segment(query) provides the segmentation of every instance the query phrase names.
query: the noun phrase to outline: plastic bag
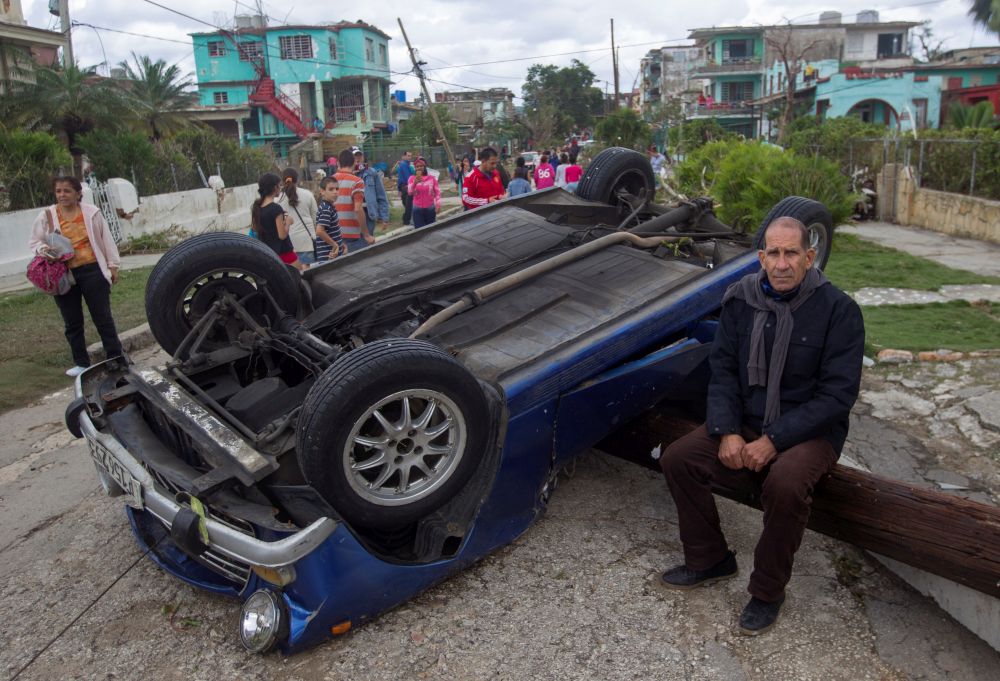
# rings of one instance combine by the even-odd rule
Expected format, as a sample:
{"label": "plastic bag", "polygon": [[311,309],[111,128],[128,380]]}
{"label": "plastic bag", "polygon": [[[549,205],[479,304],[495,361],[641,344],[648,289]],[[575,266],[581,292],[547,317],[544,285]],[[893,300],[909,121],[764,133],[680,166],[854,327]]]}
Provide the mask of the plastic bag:
{"label": "plastic bag", "polygon": [[38,255],[29,263],[26,274],[27,278],[36,288],[49,295],[63,295],[68,292],[75,282],[66,262],[75,255],[71,240],[56,231],[45,236],[46,246],[44,255]]}

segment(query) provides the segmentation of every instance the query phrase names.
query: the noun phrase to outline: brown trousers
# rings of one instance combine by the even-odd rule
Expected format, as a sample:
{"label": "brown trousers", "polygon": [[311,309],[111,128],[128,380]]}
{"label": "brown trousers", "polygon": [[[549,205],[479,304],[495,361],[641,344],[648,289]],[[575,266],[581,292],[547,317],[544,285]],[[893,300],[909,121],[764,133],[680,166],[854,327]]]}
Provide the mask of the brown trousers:
{"label": "brown trousers", "polygon": [[[766,468],[758,473],[745,469],[735,470],[725,467],[718,458],[719,440],[708,435],[706,428],[702,426],[671,444],[662,455],[660,462],[677,509],[680,535],[688,569],[702,570],[713,566],[724,558],[728,548],[722,530],[712,490],[716,488],[759,497],[763,508],[763,530],[754,552],[754,569],[750,578],[748,591],[760,600],[774,602],[781,600],[791,575],[794,555],[800,544],[809,515],[814,485],[834,467],[838,455],[826,440],[814,439],[779,452]],[[743,433],[749,442],[757,434]]]}

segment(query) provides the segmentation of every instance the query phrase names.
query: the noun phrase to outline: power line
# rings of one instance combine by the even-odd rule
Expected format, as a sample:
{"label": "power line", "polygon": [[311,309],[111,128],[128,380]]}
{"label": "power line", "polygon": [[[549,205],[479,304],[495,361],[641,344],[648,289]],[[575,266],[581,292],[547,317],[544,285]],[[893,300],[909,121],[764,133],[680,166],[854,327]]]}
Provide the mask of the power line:
{"label": "power line", "polygon": [[180,44],[191,47],[191,41],[183,41],[164,37],[127,31],[94,25],[89,23],[76,21],[71,22],[73,26],[85,26],[100,31],[105,31],[138,37],[152,39]]}

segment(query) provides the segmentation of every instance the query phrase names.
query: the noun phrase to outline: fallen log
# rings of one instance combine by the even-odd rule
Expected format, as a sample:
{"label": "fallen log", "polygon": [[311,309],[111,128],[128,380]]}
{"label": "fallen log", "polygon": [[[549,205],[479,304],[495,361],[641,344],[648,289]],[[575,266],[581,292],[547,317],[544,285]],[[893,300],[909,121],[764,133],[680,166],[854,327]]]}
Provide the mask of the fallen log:
{"label": "fallen log", "polygon": [[[893,480],[839,464],[815,489],[809,528],[993,596],[1000,597],[1000,508]],[[597,449],[659,471],[659,466],[649,453],[656,447],[667,445],[696,427],[697,423],[664,407],[651,410],[599,443]],[[720,487],[715,493],[760,509],[759,500]]]}

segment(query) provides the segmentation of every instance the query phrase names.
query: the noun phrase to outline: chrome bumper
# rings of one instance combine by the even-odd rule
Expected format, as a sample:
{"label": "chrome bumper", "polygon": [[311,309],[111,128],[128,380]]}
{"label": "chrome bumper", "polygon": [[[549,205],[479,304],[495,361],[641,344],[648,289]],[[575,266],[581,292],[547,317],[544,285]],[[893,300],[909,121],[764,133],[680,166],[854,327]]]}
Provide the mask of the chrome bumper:
{"label": "chrome bumper", "polygon": [[[308,555],[327,539],[335,530],[337,523],[328,516],[315,521],[305,528],[278,541],[266,541],[257,539],[210,518],[206,519],[209,538],[209,548],[222,555],[252,565],[275,568],[290,565]],[[137,460],[113,437],[97,430],[87,412],[83,410],[78,419],[85,438],[100,442],[142,487],[143,508],[170,528],[175,517],[184,508],[172,498],[157,490],[152,477],[142,464]],[[75,392],[77,397],[83,397],[81,377],[77,377]],[[106,491],[108,484],[117,485],[112,481],[104,479]]]}

